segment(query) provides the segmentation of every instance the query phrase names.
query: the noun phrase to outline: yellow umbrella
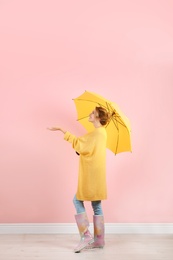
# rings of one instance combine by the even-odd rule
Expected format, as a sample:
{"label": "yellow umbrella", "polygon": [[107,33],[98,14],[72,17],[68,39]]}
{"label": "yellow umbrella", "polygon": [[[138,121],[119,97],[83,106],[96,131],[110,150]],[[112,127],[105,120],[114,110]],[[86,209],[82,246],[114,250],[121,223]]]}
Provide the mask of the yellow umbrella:
{"label": "yellow umbrella", "polygon": [[105,127],[107,132],[107,148],[109,149],[115,154],[128,151],[131,151],[131,137],[130,135],[131,131],[129,119],[125,116],[118,106],[118,105],[113,102],[110,101],[97,94],[91,92],[85,91],[82,95],[74,99],[75,104],[77,112],[78,119],[77,119],[84,127],[88,132],[92,131],[94,128],[93,124],[91,124],[88,120],[89,114],[94,110],[96,106],[100,106],[106,108],[109,113],[110,111],[111,117],[111,118],[109,122]]}

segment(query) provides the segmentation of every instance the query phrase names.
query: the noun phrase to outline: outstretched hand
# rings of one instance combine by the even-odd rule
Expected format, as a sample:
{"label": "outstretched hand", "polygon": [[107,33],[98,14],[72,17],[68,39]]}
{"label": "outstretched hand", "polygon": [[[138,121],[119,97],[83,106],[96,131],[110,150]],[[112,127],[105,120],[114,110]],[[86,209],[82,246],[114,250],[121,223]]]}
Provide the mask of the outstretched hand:
{"label": "outstretched hand", "polygon": [[60,131],[64,133],[65,135],[66,131],[59,127],[50,127],[46,129],[49,129],[47,130],[54,131]]}
{"label": "outstretched hand", "polygon": [[46,129],[53,131],[57,131],[62,129],[59,127],[49,127]]}

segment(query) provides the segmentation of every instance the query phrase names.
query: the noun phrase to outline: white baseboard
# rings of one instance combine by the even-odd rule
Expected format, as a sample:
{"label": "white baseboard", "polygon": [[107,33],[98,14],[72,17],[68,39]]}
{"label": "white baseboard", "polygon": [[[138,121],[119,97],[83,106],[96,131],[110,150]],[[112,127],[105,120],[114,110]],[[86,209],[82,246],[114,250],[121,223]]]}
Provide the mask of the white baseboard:
{"label": "white baseboard", "polygon": [[[0,224],[0,234],[77,234],[78,232],[77,227],[75,223],[18,223],[16,224]],[[105,223],[105,233],[108,234],[173,234],[173,223]],[[93,225],[91,222],[90,227],[91,232],[93,229]]]}

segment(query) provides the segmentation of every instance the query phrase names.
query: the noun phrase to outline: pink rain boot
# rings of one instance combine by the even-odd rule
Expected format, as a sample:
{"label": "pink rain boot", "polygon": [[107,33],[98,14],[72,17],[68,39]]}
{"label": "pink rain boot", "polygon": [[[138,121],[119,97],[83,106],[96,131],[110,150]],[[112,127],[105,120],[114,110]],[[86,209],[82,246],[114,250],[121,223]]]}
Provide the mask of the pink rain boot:
{"label": "pink rain boot", "polygon": [[87,217],[86,212],[85,212],[75,215],[76,222],[78,227],[81,238],[81,239],[78,245],[75,247],[74,252],[77,253],[78,253],[87,246],[91,244],[90,243],[94,242],[94,240],[91,234],[88,229],[89,225],[89,222]]}
{"label": "pink rain boot", "polygon": [[88,249],[91,248],[103,248],[105,244],[104,237],[104,217],[101,215],[95,215],[93,216],[94,230],[94,242],[87,247]]}

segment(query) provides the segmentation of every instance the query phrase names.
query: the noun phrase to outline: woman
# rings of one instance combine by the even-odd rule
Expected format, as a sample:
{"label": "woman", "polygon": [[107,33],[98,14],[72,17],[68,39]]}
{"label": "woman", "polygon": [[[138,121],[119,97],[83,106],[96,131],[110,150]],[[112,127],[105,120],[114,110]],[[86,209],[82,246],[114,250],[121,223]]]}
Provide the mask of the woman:
{"label": "woman", "polygon": [[[92,248],[96,247],[103,248],[105,244],[104,237],[104,220],[102,208],[101,201],[107,198],[106,181],[106,150],[107,134],[104,126],[109,122],[110,115],[105,108],[101,107],[96,107],[89,116],[89,121],[94,125],[95,129],[81,137],[77,137],[73,135],[69,132],[59,127],[53,127],[48,129],[54,131],[60,130],[64,135],[64,139],[72,144],[72,146],[76,152],[80,155],[78,182],[77,192],[73,200],[74,205],[77,213],[75,217],[81,238],[79,243],[74,250],[75,253],[79,252],[83,249],[88,247]],[[94,212],[93,220],[94,228],[94,240],[88,229],[89,223],[84,205],[84,201],[90,201]]]}

